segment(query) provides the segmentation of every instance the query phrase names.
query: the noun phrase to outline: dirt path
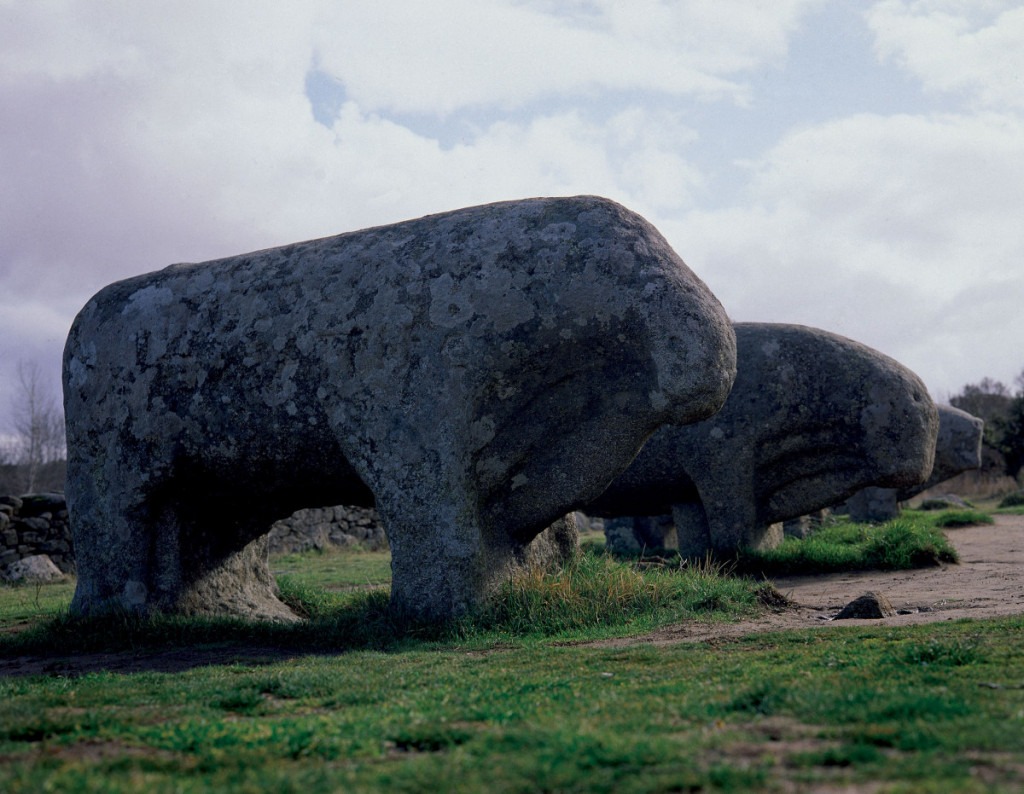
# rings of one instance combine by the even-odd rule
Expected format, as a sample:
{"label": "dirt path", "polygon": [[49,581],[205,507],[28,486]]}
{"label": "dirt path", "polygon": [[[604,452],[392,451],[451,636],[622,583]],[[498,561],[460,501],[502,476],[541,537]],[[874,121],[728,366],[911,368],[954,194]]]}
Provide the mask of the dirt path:
{"label": "dirt path", "polygon": [[[667,627],[646,635],[594,643],[607,648],[640,643],[659,645],[743,636],[754,633],[799,628],[825,628],[840,625],[908,625],[963,618],[983,618],[1024,614],[1024,516],[997,515],[994,525],[948,530],[947,535],[960,555],[960,564],[908,571],[863,572],[787,577],[773,580],[777,589],[796,604],[794,609],[728,625],[693,623]],[[881,620],[829,620],[846,604],[869,591],[881,592],[901,614]]]}

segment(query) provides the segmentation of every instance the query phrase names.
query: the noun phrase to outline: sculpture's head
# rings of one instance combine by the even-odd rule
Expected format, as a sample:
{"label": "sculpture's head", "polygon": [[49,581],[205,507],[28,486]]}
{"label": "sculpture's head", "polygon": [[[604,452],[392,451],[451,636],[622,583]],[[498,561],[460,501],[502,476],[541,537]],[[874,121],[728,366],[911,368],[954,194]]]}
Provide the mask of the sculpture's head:
{"label": "sculpture's head", "polygon": [[606,199],[586,196],[569,199],[538,199],[518,204],[517,226],[503,233],[503,246],[488,277],[497,284],[499,277],[517,289],[497,290],[491,317],[503,318],[518,306],[518,324],[506,322],[478,339],[481,346],[475,356],[493,361],[480,388],[480,424],[486,419],[475,454],[477,482],[485,495],[485,511],[497,527],[518,521],[508,529],[528,535],[549,523],[552,517],[586,504],[624,470],[650,435],[663,424],[696,422],[720,410],[735,377],[736,339],[726,312],[708,288],[683,262],[653,226],[634,213]]}
{"label": "sculpture's head", "polygon": [[939,428],[936,446],[936,453],[932,479],[937,483],[943,481],[935,478],[941,476],[946,479],[964,471],[980,468],[981,464],[981,450],[984,424],[983,420],[967,412],[948,405],[939,405],[938,409],[939,413]]}
{"label": "sculpture's head", "polygon": [[826,331],[794,325],[743,323],[736,324],[739,353],[738,379],[724,412],[710,421],[724,421],[725,412],[735,411],[742,415],[734,421],[755,425],[758,436],[756,487],[765,522],[785,520],[843,500],[865,486],[898,487],[924,482],[932,468],[939,413],[920,378],[900,363],[864,345]]}

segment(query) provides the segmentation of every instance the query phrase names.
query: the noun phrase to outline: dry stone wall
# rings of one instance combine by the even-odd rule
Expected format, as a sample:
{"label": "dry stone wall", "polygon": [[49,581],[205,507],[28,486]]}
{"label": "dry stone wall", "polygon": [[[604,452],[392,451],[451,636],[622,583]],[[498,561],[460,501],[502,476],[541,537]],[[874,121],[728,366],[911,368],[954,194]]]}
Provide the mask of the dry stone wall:
{"label": "dry stone wall", "polygon": [[[62,493],[43,493],[20,496],[0,496],[0,579],[11,565],[31,556],[45,555],[65,574],[76,573],[75,560],[66,504]],[[304,509],[274,524],[269,537],[270,553],[293,553],[314,549],[359,547],[369,550],[386,550],[389,544],[375,509],[346,506],[334,506],[324,508]]]}
{"label": "dry stone wall", "polygon": [[376,509],[351,506],[335,506],[300,510],[291,516],[275,523],[270,533],[269,546],[271,553],[292,553],[315,549],[359,546],[368,550],[387,550],[388,542]]}
{"label": "dry stone wall", "polygon": [[25,558],[45,554],[63,573],[74,573],[75,565],[67,510],[63,495],[50,493],[21,496],[0,496],[0,574],[7,570],[9,566]]}

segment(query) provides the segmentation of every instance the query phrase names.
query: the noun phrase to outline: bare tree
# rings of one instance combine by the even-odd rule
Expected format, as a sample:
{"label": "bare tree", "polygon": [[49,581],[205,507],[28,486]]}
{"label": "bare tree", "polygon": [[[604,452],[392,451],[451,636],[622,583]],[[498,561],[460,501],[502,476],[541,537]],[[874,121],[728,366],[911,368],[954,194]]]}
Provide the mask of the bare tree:
{"label": "bare tree", "polygon": [[16,453],[17,441],[14,437],[0,433],[0,466],[6,466],[13,465],[16,460]]}
{"label": "bare tree", "polygon": [[20,361],[17,368],[18,381],[12,403],[12,425],[16,438],[16,453],[15,460],[22,474],[24,492],[33,492],[38,485],[45,466],[63,459],[66,455],[64,424],[62,412],[52,394],[46,390],[40,367],[34,362]]}

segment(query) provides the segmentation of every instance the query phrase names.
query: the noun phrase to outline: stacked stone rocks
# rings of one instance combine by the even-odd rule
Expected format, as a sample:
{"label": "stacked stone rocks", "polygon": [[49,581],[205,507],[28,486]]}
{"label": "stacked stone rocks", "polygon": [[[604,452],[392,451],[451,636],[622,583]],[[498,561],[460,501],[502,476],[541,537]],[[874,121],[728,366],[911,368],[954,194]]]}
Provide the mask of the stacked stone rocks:
{"label": "stacked stone rocks", "polygon": [[336,506],[299,510],[288,518],[276,522],[272,527],[269,537],[269,553],[292,553],[332,547],[352,547],[357,545],[368,550],[385,550],[388,546],[387,538],[376,510],[353,506]]}
{"label": "stacked stone rocks", "polygon": [[[12,564],[29,557],[46,554],[62,573],[74,574],[76,567],[67,509],[63,493],[43,493],[20,496],[0,496],[0,577]],[[269,553],[295,553],[313,549],[358,547],[369,550],[387,549],[387,538],[375,509],[349,506],[303,509],[273,524],[269,537]]]}
{"label": "stacked stone rocks", "polygon": [[76,572],[68,514],[63,494],[43,493],[21,496],[0,496],[0,574],[7,570],[9,566],[25,558],[45,554],[64,574]]}

